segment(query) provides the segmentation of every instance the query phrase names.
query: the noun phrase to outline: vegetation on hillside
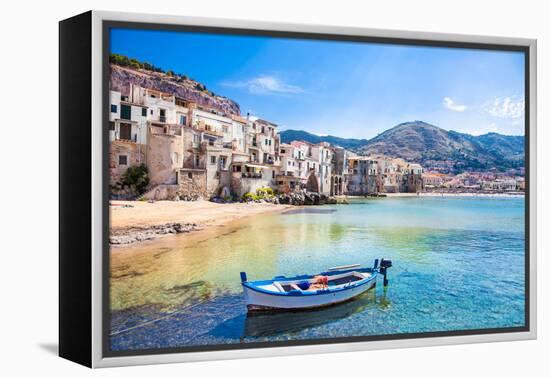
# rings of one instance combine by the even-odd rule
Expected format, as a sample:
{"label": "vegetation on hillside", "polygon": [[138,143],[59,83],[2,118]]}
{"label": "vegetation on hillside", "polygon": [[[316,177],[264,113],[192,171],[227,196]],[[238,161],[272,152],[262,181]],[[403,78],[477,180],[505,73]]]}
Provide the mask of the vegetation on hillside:
{"label": "vegetation on hillside", "polygon": [[218,95],[208,89],[205,85],[194,80],[182,73],[177,73],[172,70],[165,70],[150,63],[140,61],[134,58],[130,58],[127,56],[121,54],[111,53],[109,59],[110,63],[123,67],[129,67],[129,68],[145,70],[166,75],[169,79],[178,83],[182,83],[188,81],[194,82],[194,88],[209,95],[214,97]]}

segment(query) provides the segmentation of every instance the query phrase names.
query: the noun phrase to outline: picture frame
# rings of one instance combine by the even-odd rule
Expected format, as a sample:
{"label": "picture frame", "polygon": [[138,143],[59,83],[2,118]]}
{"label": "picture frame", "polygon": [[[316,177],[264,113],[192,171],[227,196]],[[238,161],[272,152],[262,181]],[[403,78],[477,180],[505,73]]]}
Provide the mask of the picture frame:
{"label": "picture frame", "polygon": [[[536,159],[537,139],[536,85],[537,61],[536,40],[514,38],[446,34],[315,25],[283,24],[249,21],[98,11],[90,11],[60,22],[59,83],[60,90],[59,105],[60,206],[59,257],[59,356],[89,367],[104,367],[304,354],[503,341],[536,339],[536,281],[537,163]],[[109,192],[110,188],[109,155],[110,137],[106,127],[109,121],[109,85],[110,29],[122,28],[176,32],[190,32],[331,41],[465,49],[469,48],[487,51],[515,51],[523,53],[525,58],[525,151],[525,266],[525,325],[520,327],[410,333],[328,338],[209,345],[184,348],[157,348],[118,352],[112,351],[109,343],[110,297]]]}

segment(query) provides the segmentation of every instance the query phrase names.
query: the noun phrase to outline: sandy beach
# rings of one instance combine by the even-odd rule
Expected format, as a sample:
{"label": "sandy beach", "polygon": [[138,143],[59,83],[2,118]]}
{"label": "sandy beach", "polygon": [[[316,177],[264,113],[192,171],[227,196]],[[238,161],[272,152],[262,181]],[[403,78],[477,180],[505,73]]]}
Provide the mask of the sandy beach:
{"label": "sandy beach", "polygon": [[171,201],[157,201],[153,203],[138,201],[111,201],[110,211],[111,227],[111,244],[128,244],[153,239],[165,235],[196,231],[218,226],[223,226],[231,222],[247,217],[265,213],[280,212],[296,207],[289,205],[276,205],[269,203],[239,203],[221,204],[202,200],[190,202],[184,201],[175,202]]}

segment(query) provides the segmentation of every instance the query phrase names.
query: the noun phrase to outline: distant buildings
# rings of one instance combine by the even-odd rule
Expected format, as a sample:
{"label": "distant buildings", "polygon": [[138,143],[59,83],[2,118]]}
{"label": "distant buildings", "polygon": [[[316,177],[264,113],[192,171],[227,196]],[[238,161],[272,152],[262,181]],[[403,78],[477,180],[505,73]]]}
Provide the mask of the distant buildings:
{"label": "distant buildings", "polygon": [[481,189],[485,190],[494,191],[517,191],[524,190],[524,185],[522,189],[520,183],[519,185],[517,180],[513,178],[509,178],[505,179],[498,179],[491,181],[485,181],[481,183]]}
{"label": "distant buildings", "polygon": [[131,84],[128,93],[110,91],[109,137],[111,142],[110,159],[110,173],[111,183],[117,183],[129,167],[144,164],[148,167],[151,190],[145,195],[161,199],[176,195],[207,198],[214,196],[240,196],[264,187],[269,187],[280,192],[290,192],[304,190],[330,195],[353,194],[361,195],[380,192],[417,192],[423,189],[422,166],[383,156],[358,156],[342,148],[325,143],[313,144],[302,141],[293,141],[287,144],[281,143],[277,125],[270,121],[225,114],[215,110],[206,108],[169,94]]}
{"label": "distant buildings", "polygon": [[518,176],[509,176],[509,172],[503,174],[499,174],[488,172],[467,172],[455,175],[449,174],[443,174],[435,172],[427,172],[422,175],[424,186],[426,190],[440,190],[463,191],[506,192],[519,192],[525,190],[525,181],[524,177]]}

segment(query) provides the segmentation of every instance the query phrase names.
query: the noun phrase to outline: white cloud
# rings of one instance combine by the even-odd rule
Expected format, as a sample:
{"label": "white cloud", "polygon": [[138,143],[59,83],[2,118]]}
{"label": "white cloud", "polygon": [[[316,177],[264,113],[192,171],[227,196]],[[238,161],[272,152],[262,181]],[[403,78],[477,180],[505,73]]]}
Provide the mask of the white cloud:
{"label": "white cloud", "polygon": [[516,119],[524,117],[524,112],[525,102],[523,98],[509,97],[504,97],[502,98],[497,98],[490,102],[485,105],[485,110],[491,115],[499,118]]}
{"label": "white cloud", "polygon": [[229,87],[246,88],[250,93],[257,94],[294,94],[303,92],[302,88],[298,86],[289,84],[274,76],[266,75],[260,75],[245,81],[227,82],[221,84]]}
{"label": "white cloud", "polygon": [[459,104],[449,97],[444,97],[443,101],[443,105],[448,109],[452,111],[460,112],[464,112],[467,108],[467,106],[465,105]]}

